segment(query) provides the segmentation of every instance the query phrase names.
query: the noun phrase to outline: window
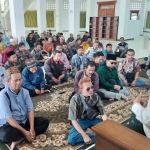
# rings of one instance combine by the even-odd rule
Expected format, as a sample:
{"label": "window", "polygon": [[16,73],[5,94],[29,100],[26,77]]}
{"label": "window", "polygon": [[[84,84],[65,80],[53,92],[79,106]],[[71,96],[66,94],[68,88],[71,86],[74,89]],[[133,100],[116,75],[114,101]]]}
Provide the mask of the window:
{"label": "window", "polygon": [[130,11],[130,20],[139,20],[139,11]]}
{"label": "window", "polygon": [[69,6],[69,2],[68,1],[64,1],[63,3],[64,7],[64,10],[67,10]]}
{"label": "window", "polygon": [[114,5],[101,5],[101,9],[114,9]]}

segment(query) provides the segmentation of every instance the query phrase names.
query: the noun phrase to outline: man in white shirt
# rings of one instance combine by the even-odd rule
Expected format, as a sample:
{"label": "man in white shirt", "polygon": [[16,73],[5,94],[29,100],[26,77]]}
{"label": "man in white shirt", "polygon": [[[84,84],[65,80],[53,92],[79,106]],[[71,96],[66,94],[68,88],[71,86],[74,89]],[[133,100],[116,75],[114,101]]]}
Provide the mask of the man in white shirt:
{"label": "man in white shirt", "polygon": [[149,98],[148,102],[147,107],[144,107],[145,102],[143,98],[142,100],[142,93],[139,94],[133,101],[132,111],[133,113],[130,118],[129,123],[130,124],[124,124],[125,127],[126,125],[126,127],[131,129],[143,135],[148,137],[149,139],[150,137],[150,89],[149,91]]}

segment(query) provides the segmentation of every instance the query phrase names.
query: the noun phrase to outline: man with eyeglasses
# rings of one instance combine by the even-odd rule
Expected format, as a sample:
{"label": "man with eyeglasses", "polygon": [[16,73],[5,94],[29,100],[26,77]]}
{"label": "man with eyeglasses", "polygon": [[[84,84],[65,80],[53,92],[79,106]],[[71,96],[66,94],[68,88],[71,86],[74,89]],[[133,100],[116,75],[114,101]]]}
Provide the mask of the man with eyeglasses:
{"label": "man with eyeglasses", "polygon": [[120,100],[122,99],[127,101],[128,99],[129,98],[125,95],[128,95],[128,93],[127,89],[122,86],[118,76],[118,72],[116,68],[117,61],[116,60],[116,55],[112,54],[108,54],[107,56],[106,63],[105,65],[99,67],[97,71],[97,72],[99,76],[100,83],[100,87],[99,91],[103,92],[105,94],[105,98],[109,98],[109,100],[113,100],[116,99]]}
{"label": "man with eyeglasses", "polygon": [[[91,129],[91,127],[107,119],[107,115],[105,113],[103,105],[101,100],[99,96],[95,93],[94,94],[93,87],[91,80],[89,77],[84,77],[81,79],[80,80],[78,85],[80,89],[80,94],[78,93],[75,94],[72,98],[70,102],[69,109],[69,114],[68,118],[71,122],[73,126],[72,127],[68,136],[68,142],[73,145],[81,145],[85,143],[86,144],[91,144],[95,142],[95,135]],[[95,113],[90,115],[89,116],[88,110],[86,107],[87,105],[89,109],[90,108],[95,109]],[[96,118],[97,115],[100,115],[98,114],[102,115],[102,119]],[[94,111],[90,111],[90,113],[92,112]],[[93,116],[95,117],[90,117]],[[95,114],[96,112],[96,116]]]}
{"label": "man with eyeglasses", "polygon": [[36,137],[36,135],[43,134],[41,133],[45,132],[49,125],[49,120],[45,118],[39,117],[34,117],[34,111],[33,104],[28,91],[26,89],[22,88],[22,77],[20,72],[17,67],[18,66],[14,66],[9,68],[6,70],[6,76],[7,84],[8,84],[0,93],[0,98],[1,96],[0,103],[0,140],[5,143],[10,143],[10,150],[14,150],[16,145],[26,138],[29,142],[33,142]]}

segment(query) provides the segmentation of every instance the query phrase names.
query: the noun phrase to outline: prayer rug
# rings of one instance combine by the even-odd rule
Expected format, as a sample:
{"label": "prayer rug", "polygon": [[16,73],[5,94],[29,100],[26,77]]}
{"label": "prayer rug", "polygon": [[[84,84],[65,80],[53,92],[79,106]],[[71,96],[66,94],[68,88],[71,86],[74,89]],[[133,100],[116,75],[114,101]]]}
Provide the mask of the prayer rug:
{"label": "prayer rug", "polygon": [[[67,143],[67,137],[69,132],[70,126],[70,124],[67,118],[68,118],[68,106],[69,108],[68,98],[71,94],[73,91],[73,80],[70,80],[69,83],[65,83],[61,85],[55,86],[50,94],[47,94],[35,97],[32,98],[34,106],[35,112],[35,116],[41,116],[49,119],[50,121],[50,125],[46,132],[41,135],[37,136],[35,141],[32,143],[25,141],[21,143],[17,146],[18,150],[76,150],[80,148],[82,146],[71,146],[71,145]],[[139,92],[142,92],[144,97],[148,100],[148,96],[147,91],[145,87],[138,87],[130,88],[132,87],[127,87],[129,90],[129,101],[125,101],[121,100],[120,101],[116,100],[112,102],[108,100],[103,100],[104,107],[107,114],[110,119],[116,121],[114,122],[122,123],[128,120],[132,112],[131,113],[132,100],[137,96]],[[0,143],[0,150],[6,150],[8,149],[4,147],[4,145]],[[142,77],[140,77],[146,81],[146,83],[150,85],[150,83],[148,79]]]}

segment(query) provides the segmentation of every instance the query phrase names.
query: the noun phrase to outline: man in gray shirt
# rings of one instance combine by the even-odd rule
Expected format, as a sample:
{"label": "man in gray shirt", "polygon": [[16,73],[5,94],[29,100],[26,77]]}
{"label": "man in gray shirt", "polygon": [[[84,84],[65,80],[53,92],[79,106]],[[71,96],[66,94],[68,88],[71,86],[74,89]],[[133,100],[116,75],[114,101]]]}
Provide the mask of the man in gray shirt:
{"label": "man in gray shirt", "polygon": [[30,142],[34,141],[36,135],[43,133],[48,128],[49,124],[49,120],[41,117],[34,117],[33,105],[29,93],[26,89],[22,88],[22,78],[20,72],[16,66],[14,66],[6,70],[6,77],[8,85],[0,93],[0,140],[1,140],[6,143],[11,143],[10,149],[13,150],[18,143],[19,143],[25,138]]}

